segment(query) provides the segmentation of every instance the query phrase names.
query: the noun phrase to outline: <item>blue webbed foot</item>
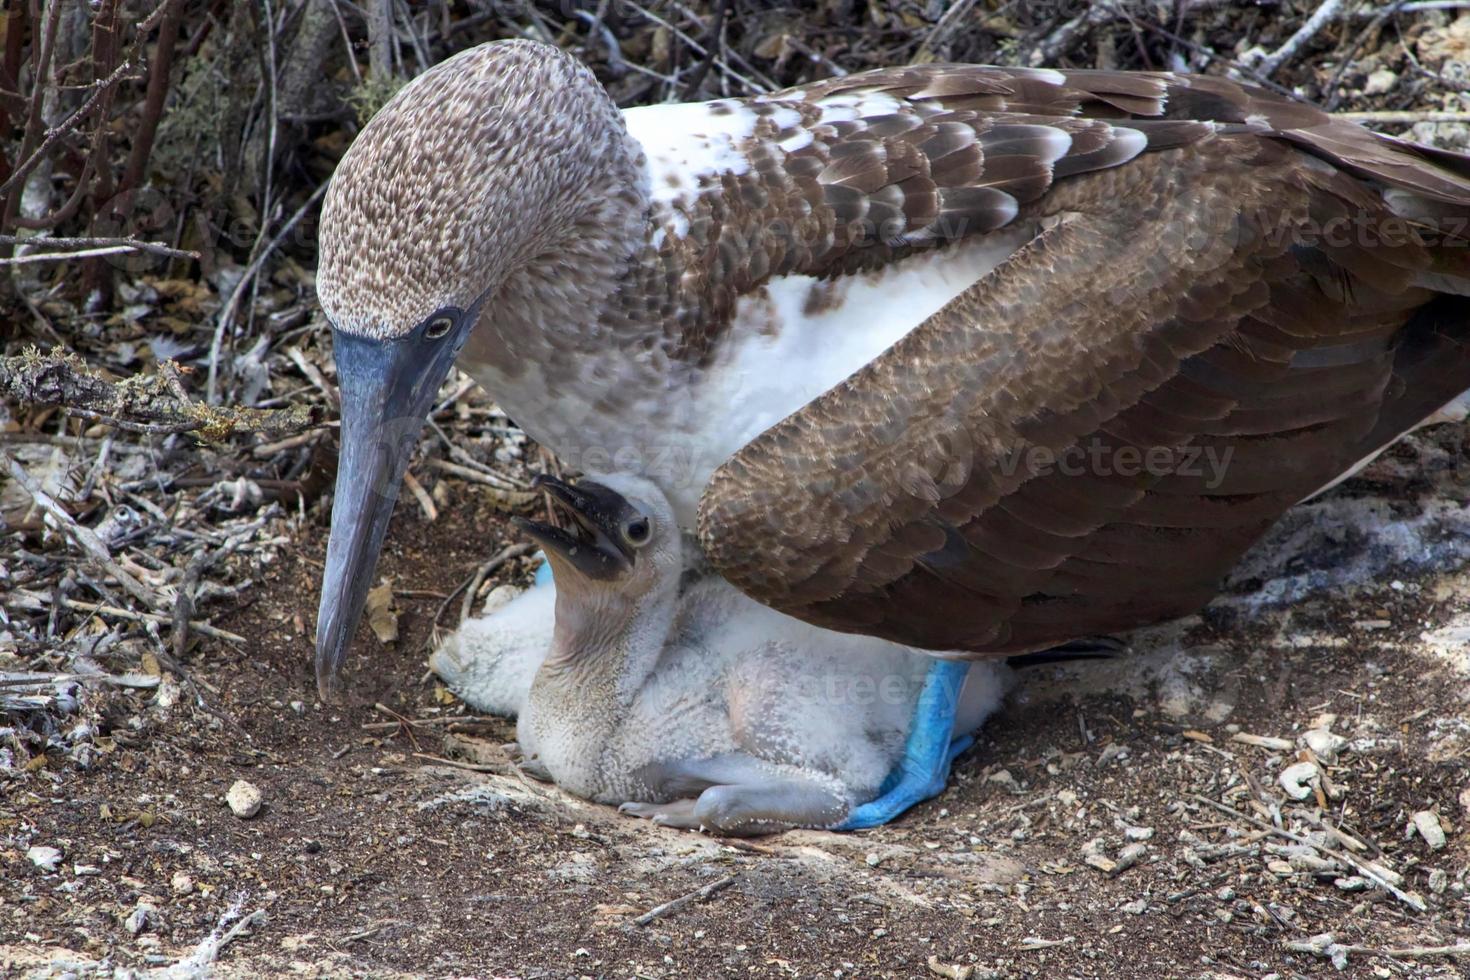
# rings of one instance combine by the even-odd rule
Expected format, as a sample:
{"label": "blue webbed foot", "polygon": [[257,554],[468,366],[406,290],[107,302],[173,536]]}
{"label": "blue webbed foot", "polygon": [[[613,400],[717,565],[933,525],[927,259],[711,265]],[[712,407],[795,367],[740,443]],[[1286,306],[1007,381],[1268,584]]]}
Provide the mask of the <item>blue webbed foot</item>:
{"label": "blue webbed foot", "polygon": [[969,662],[936,660],[929,669],[915,707],[903,757],[881,786],[876,799],[856,807],[833,829],[850,830],[874,827],[887,823],[918,803],[938,795],[946,787],[952,760],[974,743],[969,734],[951,740],[958,700],[970,667]]}

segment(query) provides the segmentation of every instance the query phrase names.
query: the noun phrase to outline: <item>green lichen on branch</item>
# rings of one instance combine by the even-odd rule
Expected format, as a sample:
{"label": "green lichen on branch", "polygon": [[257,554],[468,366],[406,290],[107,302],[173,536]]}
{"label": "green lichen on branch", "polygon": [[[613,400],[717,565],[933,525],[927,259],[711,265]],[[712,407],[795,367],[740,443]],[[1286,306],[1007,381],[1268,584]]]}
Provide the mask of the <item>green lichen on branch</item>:
{"label": "green lichen on branch", "polygon": [[78,415],[125,430],[157,434],[189,433],[208,442],[221,442],[234,435],[254,432],[276,439],[301,432],[321,424],[321,406],[299,406],[268,410],[237,406],[214,406],[190,400],[179,381],[179,369],[171,361],[162,363],[157,374],[136,374],[118,381],[109,381],[92,372],[81,358],[59,346],[46,354],[29,347],[17,355],[0,357],[0,396],[18,403],[61,407]]}

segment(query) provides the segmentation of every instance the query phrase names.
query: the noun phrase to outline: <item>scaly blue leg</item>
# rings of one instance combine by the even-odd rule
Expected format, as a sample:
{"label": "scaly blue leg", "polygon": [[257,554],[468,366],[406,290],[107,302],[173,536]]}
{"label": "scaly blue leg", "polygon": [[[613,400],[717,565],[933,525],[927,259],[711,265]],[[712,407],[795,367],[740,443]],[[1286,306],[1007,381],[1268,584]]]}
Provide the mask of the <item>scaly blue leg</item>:
{"label": "scaly blue leg", "polygon": [[953,759],[973,744],[973,737],[967,734],[956,739],[951,739],[958,700],[970,666],[968,662],[935,660],[928,671],[915,708],[902,759],[882,785],[876,799],[856,807],[834,830],[851,830],[884,825],[918,803],[938,795],[946,786]]}

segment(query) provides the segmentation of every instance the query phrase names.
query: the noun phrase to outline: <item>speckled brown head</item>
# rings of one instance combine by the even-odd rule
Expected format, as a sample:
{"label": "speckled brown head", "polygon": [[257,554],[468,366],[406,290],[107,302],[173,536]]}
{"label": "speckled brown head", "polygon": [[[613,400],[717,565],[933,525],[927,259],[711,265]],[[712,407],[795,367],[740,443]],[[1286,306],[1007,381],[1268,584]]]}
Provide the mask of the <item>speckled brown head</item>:
{"label": "speckled brown head", "polygon": [[370,121],[341,160],[323,204],[317,286],[322,307],[335,328],[347,333],[377,338],[400,337],[442,306],[466,309],[521,264],[556,246],[586,211],[596,208],[612,183],[629,181],[627,136],[617,108],[587,68],[556,48],[516,39],[483,45],[454,56],[410,82]]}
{"label": "speckled brown head", "polygon": [[[573,301],[594,291],[585,263],[565,260],[567,248],[598,249],[600,234],[617,235],[640,220],[639,154],[609,96],[583,66],[555,48],[527,41],[506,41],[466,50],[407,84],[367,125],[342,160],[323,203],[317,290],[332,327],[341,395],[342,447],[318,621],[317,668],[319,688],[329,694],[357,624],[407,460],[434,396],[485,309],[487,317],[507,313],[507,300],[487,302],[517,277],[550,282]],[[566,308],[586,315],[587,303],[568,302]]]}

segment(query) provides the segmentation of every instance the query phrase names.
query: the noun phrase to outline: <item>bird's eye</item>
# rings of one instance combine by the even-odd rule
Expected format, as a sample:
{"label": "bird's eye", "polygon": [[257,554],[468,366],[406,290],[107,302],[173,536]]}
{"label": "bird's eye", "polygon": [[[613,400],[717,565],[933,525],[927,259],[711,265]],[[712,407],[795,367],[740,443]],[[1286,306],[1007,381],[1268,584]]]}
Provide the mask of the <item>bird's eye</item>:
{"label": "bird's eye", "polygon": [[637,518],[627,523],[623,529],[623,536],[627,542],[635,547],[640,547],[647,543],[650,533],[649,522],[644,518]]}
{"label": "bird's eye", "polygon": [[448,314],[440,313],[430,318],[424,328],[424,335],[426,339],[435,340],[446,336],[453,328],[455,324],[455,318]]}

